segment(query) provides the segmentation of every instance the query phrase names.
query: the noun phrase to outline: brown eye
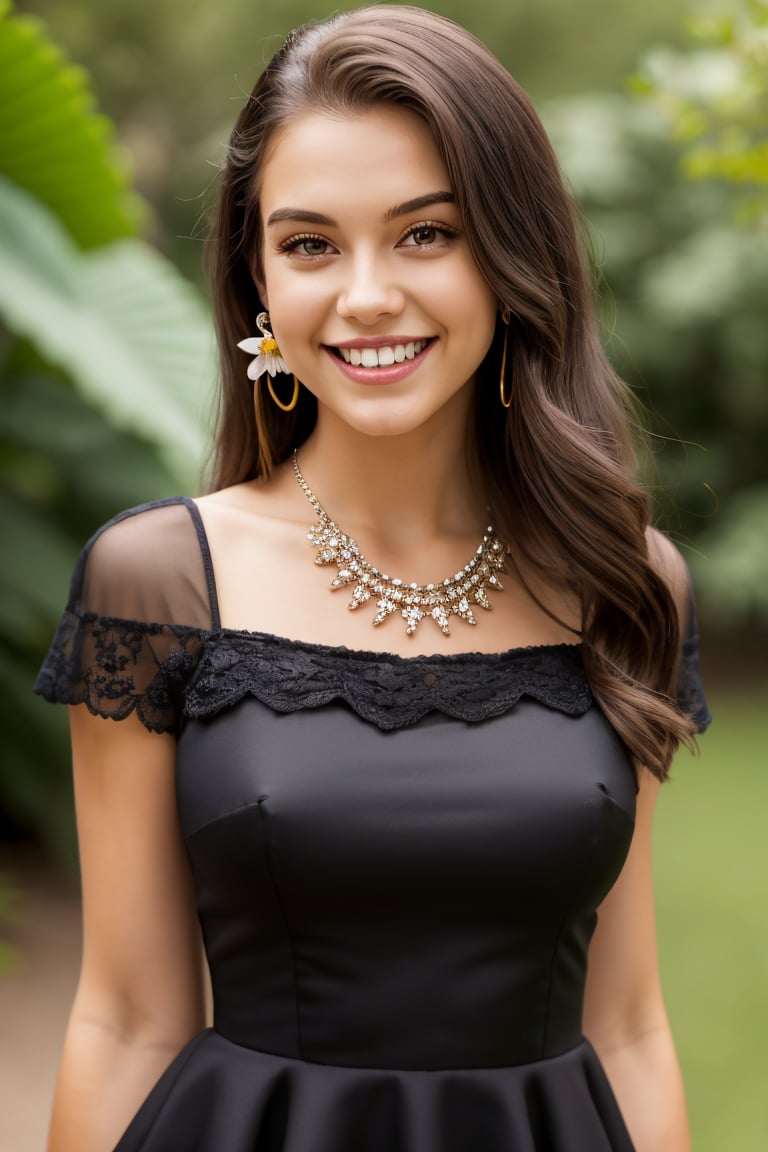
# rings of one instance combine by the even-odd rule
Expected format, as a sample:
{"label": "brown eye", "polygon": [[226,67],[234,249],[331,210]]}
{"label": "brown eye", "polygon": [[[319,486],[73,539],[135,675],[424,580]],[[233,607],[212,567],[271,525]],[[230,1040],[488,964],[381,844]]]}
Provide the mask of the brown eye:
{"label": "brown eye", "polygon": [[327,242],[317,238],[307,238],[302,241],[297,246],[306,256],[320,256],[325,255],[328,247]]}
{"label": "brown eye", "polygon": [[279,245],[278,250],[286,254],[295,253],[299,256],[309,259],[323,257],[329,254],[332,250],[331,244],[319,235],[307,234],[300,234],[288,238]]}
{"label": "brown eye", "polygon": [[400,246],[405,247],[440,248],[449,245],[451,241],[457,237],[456,230],[445,225],[429,222],[425,222],[410,227],[400,239]]}

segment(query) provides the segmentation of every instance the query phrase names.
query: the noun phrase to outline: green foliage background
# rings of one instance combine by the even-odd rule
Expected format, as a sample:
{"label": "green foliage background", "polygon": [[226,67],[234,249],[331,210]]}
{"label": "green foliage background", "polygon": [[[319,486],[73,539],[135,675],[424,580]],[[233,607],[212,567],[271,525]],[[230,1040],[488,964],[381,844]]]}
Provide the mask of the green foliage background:
{"label": "green foliage background", "polygon": [[[65,714],[31,696],[31,683],[63,604],[74,559],[89,534],[114,512],[144,500],[199,489],[212,403],[212,339],[201,274],[205,218],[225,140],[245,94],[290,27],[328,12],[312,0],[223,0],[200,6],[181,0],[29,0],[12,7],[0,0],[0,509],[4,542],[0,572],[0,712],[5,732],[0,774],[0,831],[32,832],[53,854],[74,860]],[[765,632],[768,617],[768,223],[766,219],[768,5],[762,0],[702,0],[692,27],[685,24],[693,0],[654,0],[618,7],[613,0],[478,1],[471,6],[435,0],[431,7],[462,22],[488,44],[533,94],[584,214],[601,288],[605,338],[617,367],[646,403],[655,437],[646,470],[658,493],[662,523],[682,545],[695,573],[706,631]],[[744,1093],[699,1089],[728,1077],[699,1021],[708,989],[675,965],[692,954],[674,899],[699,900],[697,925],[707,924],[707,901],[733,925],[728,891],[711,876],[691,894],[684,884],[664,892],[660,903],[674,994],[684,1019],[683,1056],[693,1090],[698,1150],[759,1147]],[[692,765],[684,770],[690,809],[666,808],[689,834],[694,820],[704,840],[718,824],[717,773],[729,761],[743,791],[756,781],[765,739],[753,707],[746,741],[726,723],[702,761],[704,788],[696,790]],[[700,940],[713,981],[712,954],[729,967],[735,957],[721,936]],[[662,868],[682,869],[670,824],[662,836]],[[718,1018],[713,1025],[730,1037],[729,1059],[738,1060],[731,1023]],[[751,688],[764,699],[768,673],[764,659]],[[744,1114],[738,1138],[716,1117]]]}
{"label": "green foliage background", "polygon": [[[437,0],[433,8],[462,22],[489,44],[532,93],[557,144],[569,180],[584,210],[603,281],[605,335],[615,363],[650,409],[649,424],[657,434],[648,482],[659,486],[662,522],[688,551],[706,618],[716,624],[751,626],[768,618],[768,389],[765,376],[768,363],[768,226],[756,214],[766,127],[765,0],[658,0],[619,6],[609,0],[521,0],[513,5],[487,0],[469,6]],[[188,278],[200,285],[205,217],[224,143],[243,96],[290,27],[328,12],[317,0],[227,0],[191,7],[183,0],[150,7],[127,0],[25,0],[19,7],[43,16],[52,35],[91,71],[101,106],[114,120],[149,212],[146,233]],[[681,178],[684,169],[711,179],[697,182]],[[733,215],[753,213],[739,231]],[[735,193],[725,176],[741,181]]]}
{"label": "green foliage background", "polygon": [[[9,530],[0,581],[0,678],[11,706],[9,753],[0,772],[0,798],[13,819],[61,847],[72,836],[59,746],[61,721],[29,699],[28,684],[59,610],[76,550],[99,523],[120,507],[173,491],[197,489],[213,375],[208,318],[200,287],[205,214],[224,141],[245,93],[290,26],[325,13],[316,3],[230,0],[192,8],[182,0],[151,6],[123,0],[90,3],[42,0],[11,6],[0,1],[0,204],[4,274],[0,283],[0,507]],[[742,0],[698,20],[693,41],[683,26],[687,0],[654,0],[619,10],[609,1],[522,0],[514,6],[483,0],[466,12],[458,2],[434,5],[485,39],[531,91],[546,121],[587,221],[603,291],[605,337],[617,366],[647,403],[656,437],[647,475],[658,488],[662,522],[684,546],[694,569],[706,622],[751,625],[768,617],[768,392],[767,388],[768,231],[759,216],[739,228],[733,218],[752,186],[734,161],[740,149],[759,192],[766,123],[765,2]],[[713,180],[682,180],[681,165]],[[740,181],[735,196],[724,175]]]}
{"label": "green foliage background", "polygon": [[100,521],[124,506],[195,485],[203,454],[205,406],[212,376],[212,341],[207,307],[199,291],[138,234],[149,210],[132,189],[111,122],[95,112],[88,73],[70,64],[37,21],[11,12],[8,3],[0,3],[0,500],[4,544],[0,575],[0,710],[6,738],[0,766],[0,811],[8,825],[31,830],[56,854],[73,859],[73,829],[64,710],[46,708],[29,690],[65,599],[72,566],[80,546]]}
{"label": "green foliage background", "polygon": [[654,836],[655,875],[661,968],[665,994],[686,1086],[694,1152],[763,1152],[768,1121],[768,1099],[764,1087],[768,1053],[763,1006],[765,973],[768,966],[768,937],[764,912],[768,899],[768,874],[765,867],[764,824],[768,795],[765,749],[765,683],[752,695],[726,687],[710,693],[714,724],[701,740],[701,757],[680,753],[661,795]]}

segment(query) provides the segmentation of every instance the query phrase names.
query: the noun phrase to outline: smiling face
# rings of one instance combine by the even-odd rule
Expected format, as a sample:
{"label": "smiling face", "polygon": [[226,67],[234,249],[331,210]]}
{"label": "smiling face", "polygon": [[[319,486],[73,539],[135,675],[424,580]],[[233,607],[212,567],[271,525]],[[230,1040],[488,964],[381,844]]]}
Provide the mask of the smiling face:
{"label": "smiling face", "polygon": [[427,127],[413,112],[383,104],[354,116],[306,113],[276,133],[264,164],[259,192],[263,233],[260,290],[285,362],[319,401],[318,423],[334,418],[367,435],[403,435],[429,423],[440,412],[466,422],[471,382],[493,339],[498,302],[471,255],[445,167]]}

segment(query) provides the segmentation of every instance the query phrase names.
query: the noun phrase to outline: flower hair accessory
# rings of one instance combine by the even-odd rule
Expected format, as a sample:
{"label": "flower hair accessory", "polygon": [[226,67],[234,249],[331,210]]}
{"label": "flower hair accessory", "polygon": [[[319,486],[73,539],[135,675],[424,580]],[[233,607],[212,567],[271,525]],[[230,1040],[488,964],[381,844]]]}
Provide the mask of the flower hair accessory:
{"label": "flower hair accessory", "polygon": [[237,347],[246,352],[256,356],[248,366],[247,373],[248,378],[255,381],[266,372],[273,378],[278,372],[290,374],[290,370],[281,355],[279,347],[270,327],[270,320],[268,312],[261,312],[255,320],[262,336],[248,338],[238,343]]}

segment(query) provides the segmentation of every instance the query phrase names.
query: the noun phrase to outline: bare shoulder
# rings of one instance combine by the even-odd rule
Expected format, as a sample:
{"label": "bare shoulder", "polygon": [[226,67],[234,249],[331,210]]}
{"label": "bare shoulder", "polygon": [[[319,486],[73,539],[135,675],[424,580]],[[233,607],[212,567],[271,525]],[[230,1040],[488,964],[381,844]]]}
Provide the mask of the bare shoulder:
{"label": "bare shoulder", "polygon": [[687,564],[677,546],[662,532],[655,528],[649,527],[646,532],[649,560],[656,571],[666,582],[675,601],[681,622],[687,618],[690,595],[690,578]]}
{"label": "bare shoulder", "polygon": [[226,598],[231,573],[249,571],[253,577],[278,563],[282,565],[297,550],[296,540],[305,550],[306,511],[296,498],[298,491],[289,466],[282,464],[266,479],[256,479],[236,484],[199,497],[195,501],[207,536],[220,593]]}
{"label": "bare shoulder", "polygon": [[196,497],[195,502],[203,515],[213,517],[224,517],[238,515],[249,515],[271,520],[290,519],[294,508],[296,487],[292,472],[283,462],[266,480],[262,478],[246,481]]}
{"label": "bare shoulder", "polygon": [[211,516],[224,515],[228,512],[241,511],[257,512],[268,508],[266,494],[261,481],[247,481],[195,497],[195,503],[202,512]]}

